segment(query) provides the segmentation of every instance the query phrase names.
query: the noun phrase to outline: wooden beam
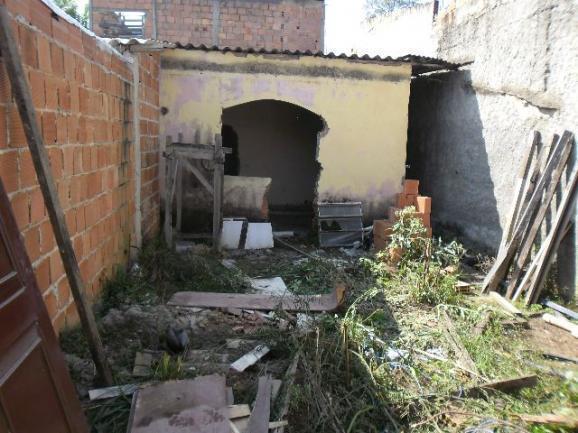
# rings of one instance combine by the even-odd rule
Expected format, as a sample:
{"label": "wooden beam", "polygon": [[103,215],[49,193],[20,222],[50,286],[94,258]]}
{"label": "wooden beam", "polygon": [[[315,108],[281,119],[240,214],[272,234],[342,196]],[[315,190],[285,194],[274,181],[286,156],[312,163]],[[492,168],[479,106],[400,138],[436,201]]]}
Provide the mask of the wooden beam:
{"label": "wooden beam", "polygon": [[271,399],[271,389],[272,383],[270,374],[266,376],[259,377],[258,382],[258,388],[254,408],[250,416],[248,424],[248,432],[255,433],[269,433],[269,426]]}
{"label": "wooden beam", "polygon": [[565,189],[555,218],[552,224],[549,235],[544,241],[538,253],[518,286],[512,299],[517,300],[522,293],[527,290],[526,303],[531,303],[538,297],[550,266],[552,262],[554,254],[563,238],[565,229],[569,222],[572,212],[570,212],[577,197],[576,187],[578,182],[578,168],[575,168]]}
{"label": "wooden beam", "polygon": [[505,295],[510,299],[514,292],[519,278],[529,258],[534,243],[539,230],[550,207],[552,200],[554,197],[560,180],[564,170],[562,166],[559,170],[555,170],[552,176],[537,213],[533,218],[529,229],[525,234],[523,238],[522,244],[517,257],[514,263],[514,267],[510,281]]}
{"label": "wooden beam", "polygon": [[183,182],[184,178],[183,173],[183,164],[181,163],[177,169],[176,180],[176,229],[177,233],[181,233],[182,224],[183,202]]}
{"label": "wooden beam", "polygon": [[172,213],[172,204],[176,186],[175,182],[176,178],[176,171],[179,166],[177,159],[172,158],[168,160],[166,178],[166,186],[165,207],[164,235],[166,244],[171,249],[173,245]]}
{"label": "wooden beam", "polygon": [[41,132],[37,122],[35,110],[17,44],[12,33],[12,23],[5,5],[0,5],[0,48],[4,62],[11,84],[15,102],[19,112],[42,194],[69,283],[83,329],[99,376],[103,383],[109,386],[113,384],[112,374],[108,364],[91,307],[84,296],[85,289],[73,247],[66,224],[64,214],[60,204],[57,189],[52,175],[50,163],[43,141]]}
{"label": "wooden beam", "polygon": [[571,134],[566,131],[563,136],[547,164],[545,169],[537,184],[533,194],[526,207],[514,232],[512,239],[504,249],[500,251],[492,268],[484,280],[482,287],[482,293],[486,293],[490,291],[495,291],[499,283],[503,280],[506,275],[512,259],[516,252],[520,242],[540,200],[546,186],[555,170],[562,170],[566,163],[570,154],[572,146],[570,144]]}
{"label": "wooden beam", "polygon": [[224,155],[222,151],[222,138],[220,134],[216,134],[215,137],[214,162],[213,181],[213,249],[216,251],[220,250],[220,243],[222,227],[223,215],[222,204],[223,200],[224,178]]}
{"label": "wooden beam", "polygon": [[276,296],[257,294],[225,293],[201,292],[178,292],[174,294],[168,302],[168,305],[190,307],[219,308],[240,308],[256,310],[273,311],[279,308],[288,311],[335,311],[342,303],[345,296],[345,288],[339,285],[331,294],[317,295],[296,295]]}
{"label": "wooden beam", "polygon": [[525,152],[514,189],[514,194],[515,200],[513,204],[510,216],[507,220],[503,231],[501,244],[499,250],[503,249],[511,239],[513,229],[524,204],[524,194],[530,182],[529,173],[533,155],[537,152],[537,147],[540,141],[540,133],[534,130],[532,142]]}
{"label": "wooden beam", "polygon": [[186,158],[178,157],[179,159],[188,170],[192,172],[199,181],[212,196],[213,194],[213,187],[205,177],[202,172],[189,161]]}

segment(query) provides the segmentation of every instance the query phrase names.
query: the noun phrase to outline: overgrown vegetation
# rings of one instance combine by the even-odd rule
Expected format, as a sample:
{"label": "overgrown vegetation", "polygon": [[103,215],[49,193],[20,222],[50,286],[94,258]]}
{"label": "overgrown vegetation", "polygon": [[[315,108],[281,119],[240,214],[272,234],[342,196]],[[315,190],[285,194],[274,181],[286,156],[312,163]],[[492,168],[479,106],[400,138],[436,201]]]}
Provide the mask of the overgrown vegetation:
{"label": "overgrown vegetation", "polygon": [[165,303],[176,291],[241,292],[245,291],[248,287],[241,274],[237,271],[224,268],[218,257],[208,249],[201,249],[202,254],[186,253],[180,254],[168,249],[160,239],[148,243],[139,254],[138,265],[129,272],[120,269],[115,277],[106,284],[102,296],[102,313],[106,313],[111,308],[134,304],[147,305]]}
{"label": "overgrown vegetation", "polygon": [[[456,291],[463,248],[458,243],[431,239],[411,208],[400,213],[394,226],[389,250],[357,259],[345,258],[326,253],[305,258],[293,253],[257,254],[238,258],[237,263],[243,272],[226,270],[215,255],[206,249],[184,256],[168,251],[159,241],[148,246],[141,252],[139,268],[119,275],[105,289],[100,316],[118,306],[162,304],[177,290],[230,291],[247,291],[245,276],[282,276],[290,289],[298,293],[317,293],[330,290],[338,280],[348,285],[348,297],[344,310],[336,314],[317,314],[308,333],[260,325],[251,337],[266,342],[273,349],[269,359],[255,367],[248,377],[237,374],[236,379],[246,383],[235,392],[236,402],[251,403],[255,393],[256,376],[269,368],[270,357],[290,361],[297,352],[301,359],[296,381],[291,391],[288,433],[421,432],[523,432],[565,432],[561,429],[525,426],[515,414],[567,413],[576,416],[578,404],[578,377],[575,373],[547,374],[552,369],[525,346],[519,325],[498,309],[481,303]],[[95,433],[125,431],[130,401],[122,397],[108,402],[91,405],[88,411]],[[483,382],[539,372],[539,385],[513,394],[494,393],[466,399],[460,392]],[[150,380],[167,380],[188,376],[182,357],[164,354],[154,366]],[[475,371],[469,371],[458,363],[455,350],[441,324],[447,315],[453,324],[455,335],[475,365]],[[116,337],[118,345],[155,346],[139,334],[115,336],[104,333],[103,337],[108,347],[111,340]],[[69,338],[69,344],[82,346],[82,339]],[[125,361],[129,366],[134,358],[128,356]],[[204,340],[198,348],[209,348]],[[282,378],[282,368],[275,376]]]}
{"label": "overgrown vegetation", "polygon": [[[462,398],[459,391],[487,381],[534,373],[542,360],[526,351],[518,329],[504,326],[509,318],[489,306],[475,304],[457,293],[455,284],[459,275],[459,260],[464,250],[457,244],[428,239],[420,221],[413,217],[413,209],[405,209],[394,226],[390,250],[360,261],[353,289],[355,294],[344,315],[325,316],[319,323],[315,333],[299,341],[305,358],[305,380],[296,386],[292,403],[293,414],[306,414],[307,423],[299,424],[298,417],[290,422],[298,424],[290,431],[303,432],[464,431],[544,431],[565,431],[526,427],[515,417],[517,413],[549,413],[557,407],[565,409],[576,416],[577,376],[560,377],[541,374],[539,385],[510,395],[496,392],[481,398]],[[457,337],[475,364],[477,372],[469,372],[458,366],[456,353],[440,323],[442,314],[449,316],[458,333]],[[398,263],[395,270],[388,263],[392,259]],[[486,319],[488,324],[483,328],[475,328]],[[401,249],[401,257],[390,252]]]}

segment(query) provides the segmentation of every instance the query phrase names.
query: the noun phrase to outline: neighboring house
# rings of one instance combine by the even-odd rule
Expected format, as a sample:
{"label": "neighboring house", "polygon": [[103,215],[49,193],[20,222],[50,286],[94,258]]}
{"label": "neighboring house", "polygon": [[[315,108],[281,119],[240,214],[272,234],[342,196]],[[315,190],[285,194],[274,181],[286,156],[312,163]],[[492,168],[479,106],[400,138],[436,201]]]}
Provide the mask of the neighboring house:
{"label": "neighboring house", "polygon": [[105,37],[141,38],[208,46],[275,49],[282,50],[323,51],[324,4],[322,0],[143,0],[137,2],[126,0],[90,0],[90,20],[93,30],[97,35]]}
{"label": "neighboring house", "polygon": [[[409,90],[412,75],[449,67],[434,59],[408,56],[400,59],[337,56],[320,54],[306,55],[290,52],[281,53],[218,50],[179,44],[166,45],[161,53],[160,100],[162,112],[160,128],[161,142],[165,143],[165,136],[182,137],[185,143],[193,142],[211,144],[215,135],[223,133],[223,146],[238,149],[235,171],[227,174],[240,176],[273,178],[268,202],[272,210],[306,208],[319,201],[359,201],[363,203],[365,219],[383,218],[401,187],[405,171]],[[138,51],[147,51],[148,43],[136,43],[124,47]]]}

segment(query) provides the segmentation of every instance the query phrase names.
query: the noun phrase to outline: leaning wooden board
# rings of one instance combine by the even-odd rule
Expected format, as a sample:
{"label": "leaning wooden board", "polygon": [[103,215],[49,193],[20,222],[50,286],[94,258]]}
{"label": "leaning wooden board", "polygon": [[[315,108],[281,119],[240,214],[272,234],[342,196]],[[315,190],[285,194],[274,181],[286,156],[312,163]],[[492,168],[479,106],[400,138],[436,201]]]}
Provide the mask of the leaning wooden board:
{"label": "leaning wooden board", "polygon": [[169,301],[167,305],[189,307],[218,308],[239,308],[270,311],[279,308],[288,311],[334,311],[341,305],[345,297],[345,286],[339,285],[332,293],[321,295],[297,295],[277,296],[257,294],[220,293],[206,292],[176,292]]}

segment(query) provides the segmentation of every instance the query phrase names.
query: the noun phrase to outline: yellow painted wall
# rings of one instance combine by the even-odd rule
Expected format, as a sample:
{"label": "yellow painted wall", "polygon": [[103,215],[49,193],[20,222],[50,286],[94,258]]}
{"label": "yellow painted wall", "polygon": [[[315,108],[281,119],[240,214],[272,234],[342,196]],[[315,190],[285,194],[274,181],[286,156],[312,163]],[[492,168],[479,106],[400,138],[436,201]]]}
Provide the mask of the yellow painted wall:
{"label": "yellow painted wall", "polygon": [[262,99],[280,100],[301,106],[321,116],[326,123],[326,131],[320,138],[318,160],[322,167],[318,188],[318,200],[323,201],[358,200],[364,202],[364,213],[368,219],[385,215],[395,193],[399,192],[405,171],[407,129],[411,68],[409,64],[381,64],[357,62],[340,59],[229,53],[177,49],[163,51],[162,58],[160,104],[168,109],[168,113],[161,117],[161,134],[175,137],[181,132],[186,142],[195,137],[203,143],[212,143],[214,134],[220,132],[222,110],[239,104]]}

